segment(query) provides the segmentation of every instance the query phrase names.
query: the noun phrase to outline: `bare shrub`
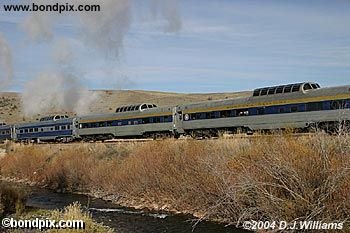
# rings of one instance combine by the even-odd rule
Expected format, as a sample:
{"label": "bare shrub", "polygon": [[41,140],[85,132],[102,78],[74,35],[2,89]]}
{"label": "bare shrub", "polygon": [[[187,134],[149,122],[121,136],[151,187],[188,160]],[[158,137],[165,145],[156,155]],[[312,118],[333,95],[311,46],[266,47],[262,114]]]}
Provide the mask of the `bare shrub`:
{"label": "bare shrub", "polygon": [[23,191],[9,186],[5,184],[1,184],[0,187],[0,218],[4,217],[6,215],[16,213],[17,215],[21,214],[24,210],[25,209],[26,195]]}

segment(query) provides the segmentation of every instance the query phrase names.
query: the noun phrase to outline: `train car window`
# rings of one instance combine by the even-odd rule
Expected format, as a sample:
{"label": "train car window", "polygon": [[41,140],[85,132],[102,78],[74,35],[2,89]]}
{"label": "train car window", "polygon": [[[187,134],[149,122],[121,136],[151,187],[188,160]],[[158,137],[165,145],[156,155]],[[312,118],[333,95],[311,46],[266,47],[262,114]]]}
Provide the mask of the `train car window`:
{"label": "train car window", "polygon": [[298,92],[300,89],[300,85],[293,85],[292,90],[292,92]]}
{"label": "train car window", "polygon": [[306,106],[306,110],[309,111],[318,111],[323,110],[323,103],[321,102],[316,102],[314,103],[307,103]]}
{"label": "train car window", "polygon": [[220,113],[220,117],[223,118],[225,118],[229,116],[229,111],[221,111]]}
{"label": "train car window", "polygon": [[298,107],[296,106],[292,106],[291,109],[292,114],[294,112],[298,112]]}
{"label": "train car window", "polygon": [[23,132],[23,130],[20,130],[21,135]]}
{"label": "train car window", "polygon": [[260,95],[263,96],[267,95],[268,91],[268,90],[269,89],[265,88],[261,90]]}
{"label": "train car window", "polygon": [[58,131],[59,130],[59,126],[55,126],[55,130]]}
{"label": "train car window", "polygon": [[66,126],[61,126],[61,130],[66,130]]}
{"label": "train car window", "polygon": [[23,130],[26,132],[24,133],[28,133],[28,129]]}
{"label": "train car window", "polygon": [[37,132],[40,130],[37,128],[35,128],[34,131]]}
{"label": "train car window", "polygon": [[258,115],[264,115],[265,113],[265,108],[259,108],[257,111]]}
{"label": "train car window", "polygon": [[275,94],[276,88],[275,87],[273,88],[269,88],[268,91],[268,95]]}
{"label": "train car window", "polygon": [[167,122],[171,122],[172,121],[171,116],[164,116],[164,121]]}
{"label": "train car window", "polygon": [[41,128],[41,132],[45,131],[44,130],[44,128]]}
{"label": "train car window", "polygon": [[308,83],[306,83],[303,88],[304,91],[311,90],[312,88],[310,84]]}
{"label": "train car window", "polygon": [[283,93],[290,93],[292,89],[292,85],[288,85],[284,87]]}
{"label": "train car window", "polygon": [[30,130],[29,128],[29,132],[33,132],[33,131],[32,127]]}
{"label": "train car window", "polygon": [[283,86],[279,86],[278,88],[277,86],[276,93],[276,94],[280,94],[283,93]]}
{"label": "train car window", "polygon": [[144,105],[141,105],[141,110],[143,110],[147,109],[147,105],[146,104],[142,104]]}
{"label": "train car window", "polygon": [[256,89],[255,91],[254,89],[253,96],[260,96],[260,89]]}

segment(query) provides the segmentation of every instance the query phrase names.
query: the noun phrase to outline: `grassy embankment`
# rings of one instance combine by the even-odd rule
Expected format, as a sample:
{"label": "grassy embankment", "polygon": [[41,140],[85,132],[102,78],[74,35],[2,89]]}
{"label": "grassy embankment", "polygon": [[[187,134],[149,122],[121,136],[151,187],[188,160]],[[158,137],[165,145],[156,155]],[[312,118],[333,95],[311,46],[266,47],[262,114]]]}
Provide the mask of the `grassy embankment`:
{"label": "grassy embankment", "polygon": [[13,177],[45,185],[55,189],[76,191],[82,190],[107,195],[112,194],[114,201],[134,206],[138,205],[158,209],[173,210],[189,213],[212,220],[218,220],[231,224],[246,220],[269,220],[274,221],[313,220],[329,222],[338,221],[347,221],[350,214],[350,136],[331,137],[327,135],[320,134],[315,136],[297,138],[288,136],[274,137],[263,137],[252,139],[226,139],[211,141],[177,141],[173,140],[148,142],[143,144],[131,144],[109,145],[97,144],[93,145],[83,144],[53,149],[53,146],[23,146],[13,145],[9,148],[8,155],[0,161],[1,176]]}

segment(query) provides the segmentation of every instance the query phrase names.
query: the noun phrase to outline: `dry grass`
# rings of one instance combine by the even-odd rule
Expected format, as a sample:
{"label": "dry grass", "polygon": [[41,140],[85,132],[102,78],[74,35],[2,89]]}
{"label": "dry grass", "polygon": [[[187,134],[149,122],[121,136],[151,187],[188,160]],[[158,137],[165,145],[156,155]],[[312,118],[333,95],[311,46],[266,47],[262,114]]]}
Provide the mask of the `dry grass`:
{"label": "dry grass", "polygon": [[347,221],[350,214],[350,136],[333,137],[321,134],[315,136],[297,138],[288,136],[278,137],[263,137],[251,139],[224,139],[212,141],[179,141],[173,140],[148,142],[141,145],[130,144],[113,146],[83,144],[63,149],[50,149],[40,146],[14,146],[10,154],[1,160],[1,175],[27,179],[61,190],[85,190],[94,191],[99,190],[105,193],[118,195],[123,202],[140,203],[157,208],[193,213],[211,219],[218,219],[233,225],[245,220],[280,220],[287,221],[300,220]]}
{"label": "dry grass", "polygon": [[13,230],[9,230],[5,232],[12,233],[25,233],[29,232],[34,233],[38,233],[42,232],[49,233],[76,233],[80,232],[95,233],[109,233],[118,232],[102,224],[96,222],[92,219],[91,215],[87,212],[77,203],[73,203],[73,204],[66,207],[62,210],[55,210],[51,211],[45,210],[31,210],[23,214],[16,219],[21,220],[19,219],[28,220],[36,220],[34,219],[46,220],[48,219],[57,221],[57,222],[62,220],[67,221],[84,221],[84,229],[72,229],[68,228],[62,229],[46,229],[38,230],[40,229],[26,230],[21,229]]}
{"label": "dry grass", "polygon": [[26,198],[26,194],[22,191],[18,189],[5,184],[0,184],[0,219],[9,214],[14,214],[18,215],[22,214],[25,208]]}
{"label": "dry grass", "polygon": [[[85,232],[92,233],[111,233],[115,232],[112,229],[105,226],[101,224],[99,224],[93,221],[92,217],[85,211],[82,208],[79,204],[75,203],[66,207],[64,210],[60,211],[53,211],[51,214],[50,219],[52,219],[58,221],[63,220],[67,221],[72,220],[82,220],[84,223],[85,227],[83,231]],[[68,229],[59,229],[55,230],[49,230],[46,232],[51,233],[71,233],[82,232],[82,230]]]}

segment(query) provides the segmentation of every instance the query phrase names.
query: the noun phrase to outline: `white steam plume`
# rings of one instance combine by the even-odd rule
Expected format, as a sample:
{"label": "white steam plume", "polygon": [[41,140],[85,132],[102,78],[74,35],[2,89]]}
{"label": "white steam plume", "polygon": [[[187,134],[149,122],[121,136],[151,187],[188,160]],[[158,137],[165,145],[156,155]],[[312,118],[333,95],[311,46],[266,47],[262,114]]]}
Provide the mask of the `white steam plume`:
{"label": "white steam plume", "polygon": [[182,24],[180,16],[178,9],[177,1],[175,0],[151,0],[151,10],[156,17],[159,14],[161,14],[167,22],[167,23],[164,28],[165,32],[172,32],[170,33],[178,32],[181,30]]}
{"label": "white steam plume", "polygon": [[51,54],[53,59],[55,63],[62,65],[71,65],[74,57],[73,51],[68,41],[67,40],[62,38],[62,39],[57,40],[53,46],[52,54]]}
{"label": "white steam plume", "polygon": [[68,41],[64,39],[59,39],[53,46],[52,54],[51,54],[55,64],[60,71],[41,72],[34,80],[31,80],[25,85],[22,97],[22,101],[24,108],[24,114],[27,116],[32,116],[39,113],[59,112],[66,111],[73,112],[79,114],[85,114],[89,112],[89,106],[98,100],[98,95],[93,92],[89,92],[76,75],[73,66],[72,68],[73,53]]}
{"label": "white steam plume", "polygon": [[4,36],[0,33],[0,83],[0,90],[2,90],[7,87],[11,83],[13,74],[13,70],[12,57],[11,49]]}
{"label": "white steam plume", "polygon": [[26,116],[32,116],[38,114],[38,113],[63,112],[67,111],[79,114],[85,114],[89,112],[89,106],[98,99],[97,95],[88,91],[85,87],[84,88],[76,77],[68,73],[43,72],[36,78],[27,84],[24,89],[22,95],[23,111]]}
{"label": "white steam plume", "polygon": [[[24,88],[23,99],[24,112],[26,116],[30,116],[40,113],[46,113],[54,111],[72,111],[80,114],[87,113],[89,108],[99,97],[91,93],[83,84],[81,77],[75,74],[76,72],[72,64],[74,53],[70,47],[68,41],[62,40],[57,41],[56,42],[53,28],[59,18],[69,16],[78,20],[81,31],[82,40],[87,43],[90,47],[95,48],[107,57],[118,58],[122,50],[125,37],[131,25],[132,15],[132,0],[76,0],[73,4],[78,5],[98,4],[102,7],[100,12],[88,12],[68,14],[68,13],[59,15],[46,13],[45,14],[35,13],[28,16],[22,24],[22,28],[33,42],[48,41],[55,41],[52,54],[53,60],[53,66],[60,71],[46,72],[42,72],[33,80],[28,81]],[[169,0],[157,1],[147,0],[151,7],[159,8],[161,15],[168,22],[164,31],[171,32],[175,32],[181,29],[181,23],[175,0]],[[33,0],[38,4],[49,4],[59,2],[61,0]],[[107,66],[104,70],[108,70]],[[67,2],[62,0],[63,3]]]}
{"label": "white steam plume", "polygon": [[38,13],[37,14],[33,14],[29,16],[21,23],[21,27],[26,33],[30,40],[35,41],[33,42],[47,41],[52,39],[53,37],[53,16],[49,16],[48,14]]}
{"label": "white steam plume", "polygon": [[[123,46],[124,38],[130,27],[131,23],[131,0],[105,0],[98,3],[101,5],[101,12],[85,12],[80,14],[80,21],[82,29],[82,34],[86,42],[96,48],[103,53],[108,56],[117,57],[120,53]],[[83,4],[96,4],[96,1],[92,0],[84,0],[80,2]]]}

